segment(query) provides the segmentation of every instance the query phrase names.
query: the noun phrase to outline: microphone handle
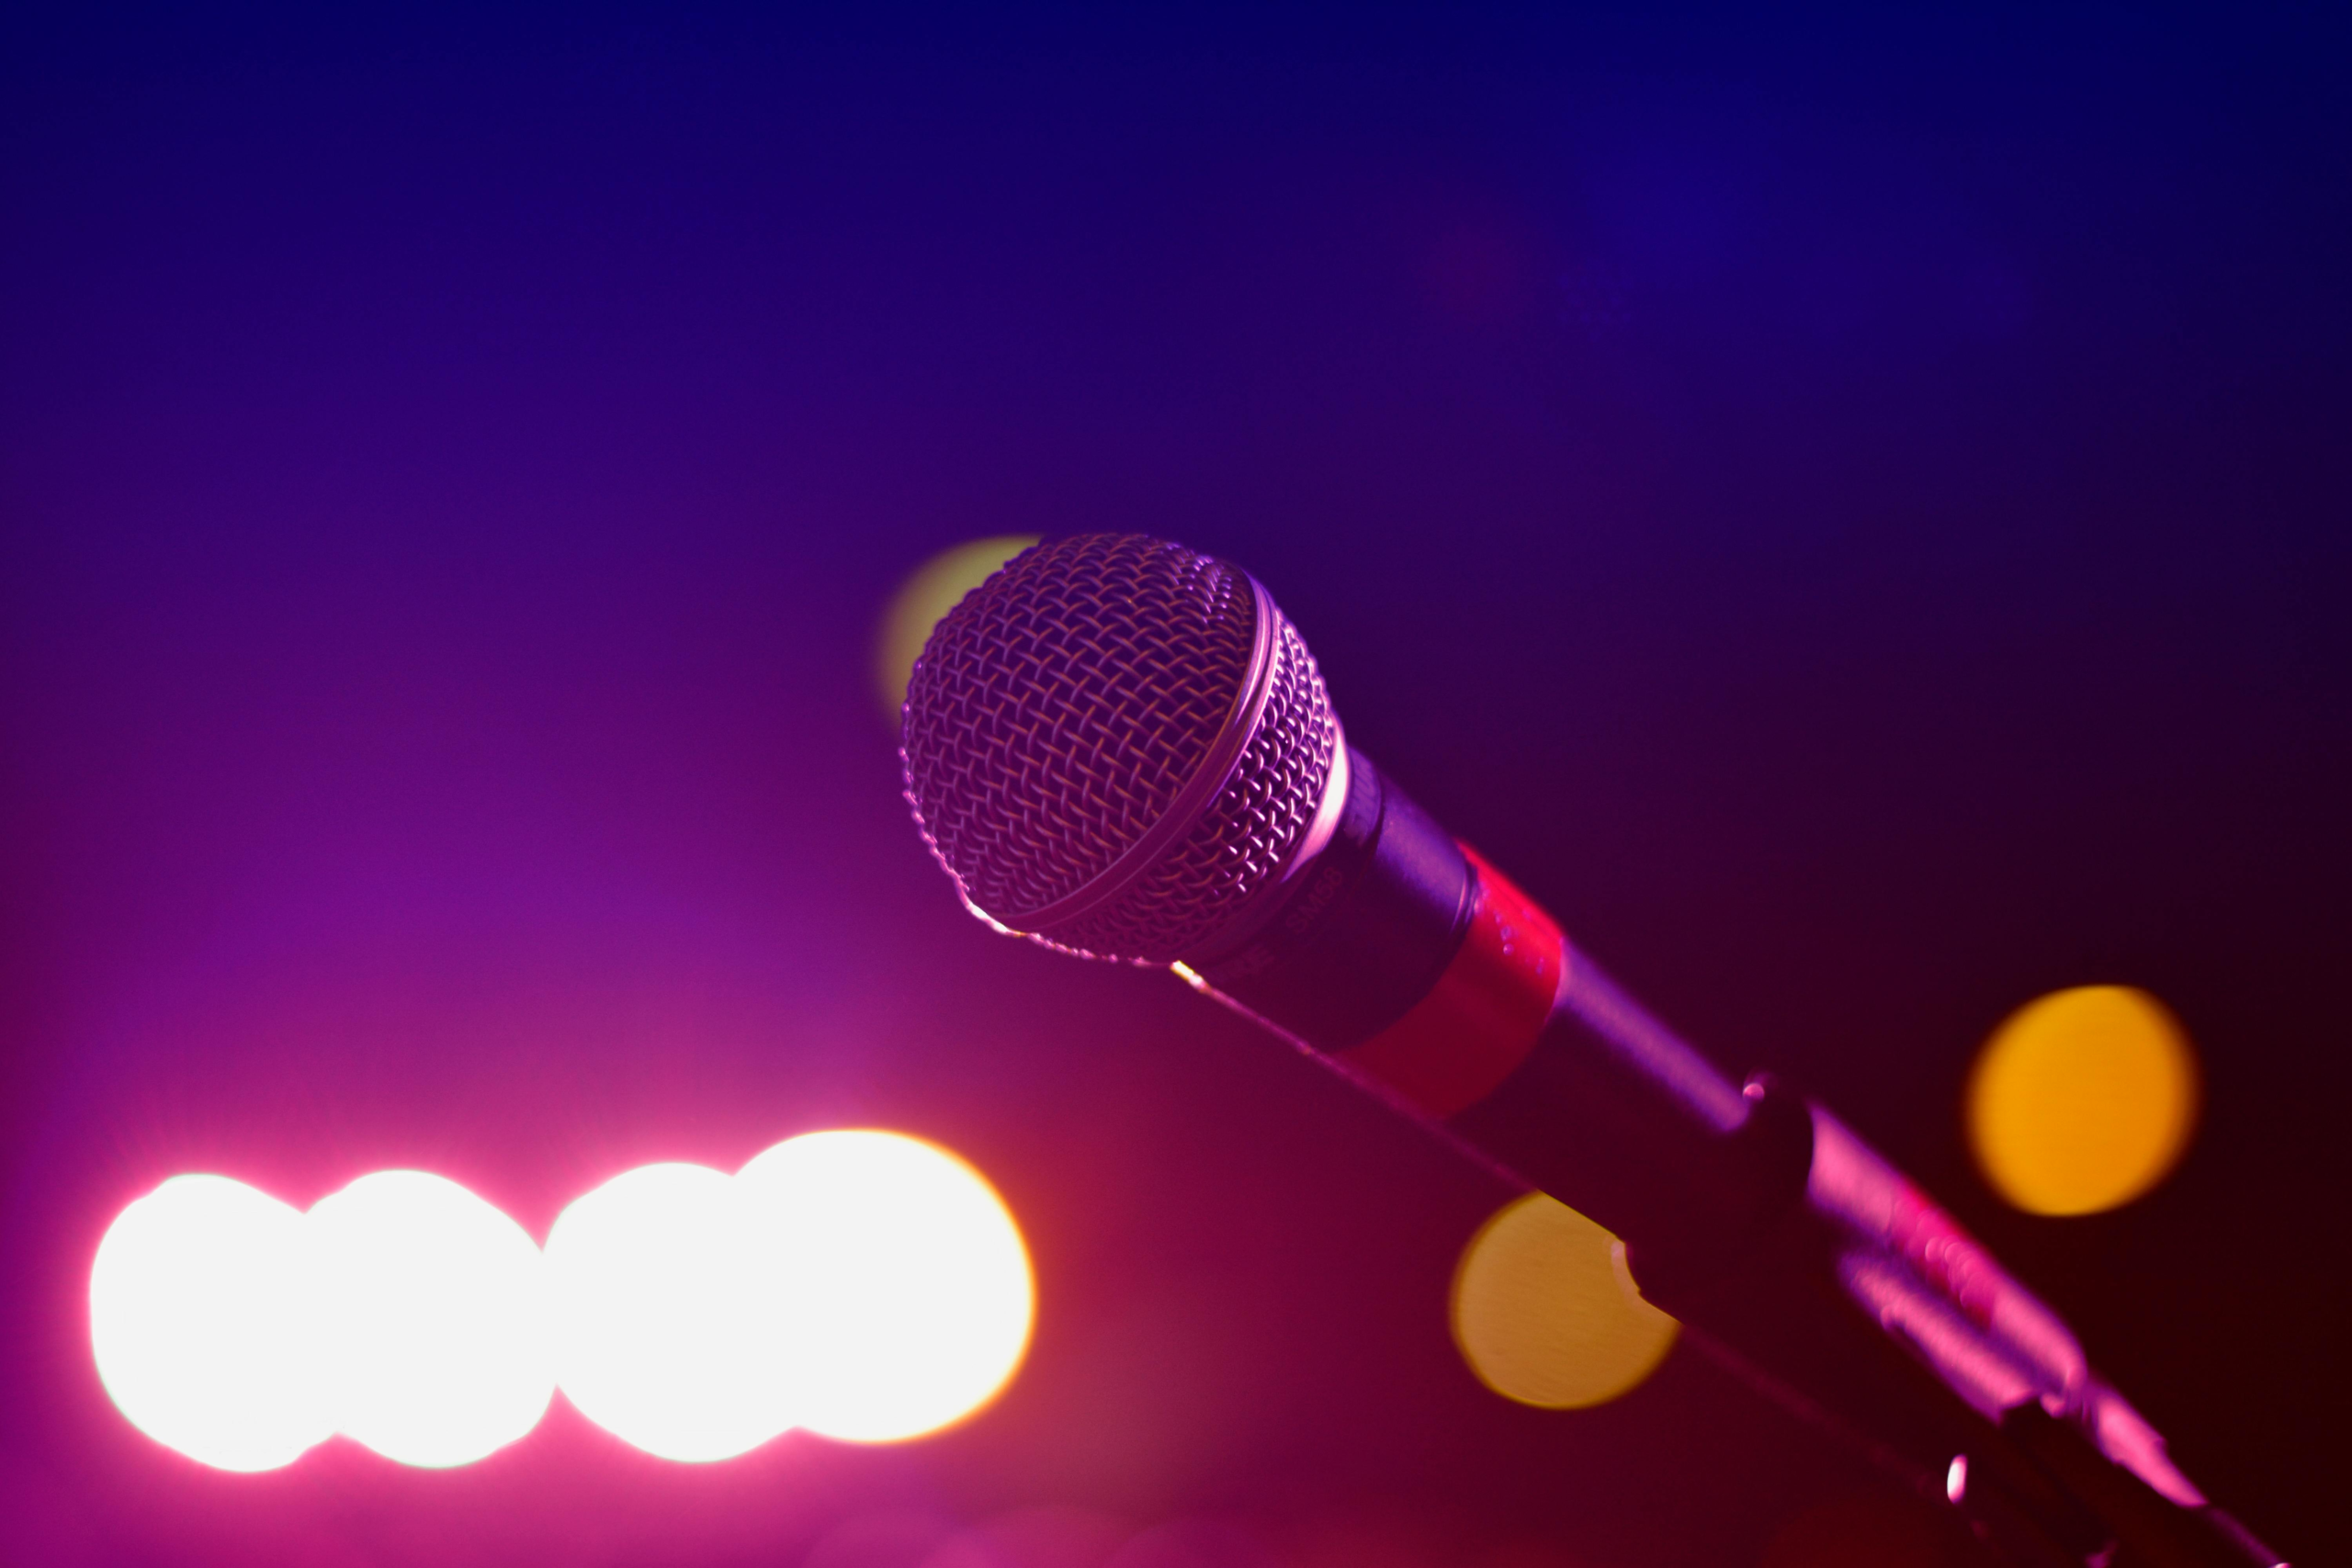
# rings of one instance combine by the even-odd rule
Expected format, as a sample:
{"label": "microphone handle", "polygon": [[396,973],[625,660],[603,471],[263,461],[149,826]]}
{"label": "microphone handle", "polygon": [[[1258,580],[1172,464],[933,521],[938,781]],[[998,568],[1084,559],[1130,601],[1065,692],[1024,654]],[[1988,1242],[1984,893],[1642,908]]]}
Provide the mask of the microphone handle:
{"label": "microphone handle", "polygon": [[[1793,1224],[1823,1235],[1818,1250],[1839,1290],[1954,1394],[1997,1425],[2029,1404],[2059,1418],[2184,1520],[2199,1519],[2209,1506],[2166,1456],[2162,1438],[2092,1372],[2078,1343],[2056,1314],[2032,1295],[1946,1213],[1835,1118],[1763,1074],[1736,1084],[1571,948],[1552,918],[1466,846],[1458,843],[1352,748],[1347,750],[1346,795],[1329,841],[1255,904],[1209,948],[1173,968],[1194,987],[1230,1005],[1421,1122],[1487,1168],[1516,1185],[1544,1190],[1613,1231],[1645,1296],[1678,1315],[1707,1317],[1712,1289],[1784,1240]],[[2279,1562],[2226,1517],[2181,1562]],[[2226,1538],[2238,1548],[2222,1556],[2200,1544]]]}

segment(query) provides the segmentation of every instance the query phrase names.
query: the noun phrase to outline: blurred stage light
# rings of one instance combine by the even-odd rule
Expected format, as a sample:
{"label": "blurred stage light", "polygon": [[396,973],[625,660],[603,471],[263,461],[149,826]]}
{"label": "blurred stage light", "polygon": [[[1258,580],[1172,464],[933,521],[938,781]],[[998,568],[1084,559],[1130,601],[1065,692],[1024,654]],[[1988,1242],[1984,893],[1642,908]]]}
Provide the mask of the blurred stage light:
{"label": "blurred stage light", "polygon": [[552,1225],[546,1249],[557,1379],[567,1395],[592,1420],[637,1448],[663,1458],[694,1462],[727,1459],[762,1445],[791,1427],[796,1416],[787,1382],[786,1297],[778,1258],[747,1223],[736,1182],[721,1171],[686,1164],[661,1164],[626,1171],[568,1206]]}
{"label": "blurred stage light", "polygon": [[374,1172],[314,1205],[307,1217],[328,1352],[331,1395],[341,1432],[387,1457],[411,1465],[446,1467],[477,1461],[532,1430],[550,1400],[554,1384],[545,1327],[541,1252],[520,1226],[493,1206],[453,1181],[421,1171]]}
{"label": "blurred stage light", "polygon": [[97,1250],[89,1282],[92,1348],[101,1380],[115,1404],[138,1429],[186,1456],[220,1469],[252,1472],[283,1466],[331,1434],[336,1423],[322,1389],[319,1323],[300,1212],[241,1182],[213,1175],[182,1175],[128,1206],[108,1229]]}
{"label": "blurred stage light", "polygon": [[2055,992],[2029,1004],[2007,1019],[1985,1043],[1973,1069],[1966,1093],[1966,1122],[1973,1151],[1987,1179],[2003,1197],[2020,1209],[2045,1215],[2081,1215],[2112,1209],[2144,1193],[2166,1175],[2185,1151],[2196,1121],[2200,1086],[2193,1049],[2176,1018],[2150,994],[2127,987],[2097,985]]}
{"label": "blurred stage light", "polygon": [[933,626],[968,592],[1015,554],[1039,542],[1037,535],[992,536],[956,547],[932,557],[905,581],[888,606],[878,632],[875,670],[876,689],[894,728],[898,723],[912,666]]}
{"label": "blurred stage light", "polygon": [[1024,1354],[1034,1316],[1034,1283],[1018,1226],[986,1179],[946,1150],[902,1134],[847,1131],[807,1134],[768,1149],[735,1176],[684,1163],[647,1166],[615,1178],[562,1211],[542,1252],[509,1217],[455,1182],[419,1170],[373,1172],[314,1205],[308,1216],[241,1183],[215,1176],[178,1176],[127,1207],[102,1238],[90,1277],[91,1344],[102,1382],[122,1414],[153,1438],[208,1464],[234,1471],[277,1468],[336,1431],[412,1466],[448,1467],[479,1460],[532,1429],[559,1383],[583,1414],[636,1448],[673,1461],[711,1461],[748,1451],[797,1425],[838,1439],[876,1442],[922,1436],[973,1414],[1004,1386]]}
{"label": "blurred stage light", "polygon": [[1491,1390],[1517,1402],[1546,1408],[1581,1408],[1614,1400],[1644,1382],[1670,1349],[1679,1326],[1674,1319],[1642,1300],[1625,1269],[1623,1247],[1608,1231],[1548,1196],[1537,1192],[1514,1201],[1492,1216],[1465,1247],[1453,1281],[1451,1319],[1457,1344],[1475,1374]]}
{"label": "blurred stage light", "polygon": [[984,1178],[951,1153],[916,1138],[880,1131],[842,1131],[807,1134],[776,1145],[748,1163],[737,1179],[752,1229],[790,1281],[792,1341],[802,1351],[793,1377],[796,1423],[830,1438],[872,1442],[914,1438],[961,1419],[987,1403],[1008,1381],[1023,1358],[1034,1318],[1034,1285],[1025,1249],[1012,1216]]}

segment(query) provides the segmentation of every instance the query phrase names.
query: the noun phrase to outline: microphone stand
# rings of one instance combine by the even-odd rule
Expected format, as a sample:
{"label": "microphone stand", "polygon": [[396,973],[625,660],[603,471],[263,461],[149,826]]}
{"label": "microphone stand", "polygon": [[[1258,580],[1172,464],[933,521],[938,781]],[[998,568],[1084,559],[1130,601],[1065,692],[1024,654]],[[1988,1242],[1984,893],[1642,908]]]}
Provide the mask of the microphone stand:
{"label": "microphone stand", "polygon": [[[1505,1148],[1512,1174],[1590,1213],[1626,1240],[1629,1265],[1646,1298],[1701,1331],[1700,1346],[1782,1407],[1834,1431],[1915,1492],[1939,1493],[1985,1548],[2030,1568],[2285,1568],[2284,1560],[2209,1500],[2169,1460],[2161,1436],[2091,1367],[2072,1332],[1950,1216],[1829,1112],[1763,1073],[1737,1086],[1623,992],[1578,950],[1567,949],[1556,1004],[1519,1074],[1532,1085],[1434,1124],[1493,1168]],[[1764,1372],[1757,1362],[1793,1371],[1801,1386],[1852,1389],[1856,1366],[1871,1368],[1871,1413],[1856,1421]],[[1925,1431],[1941,1452],[1928,1461],[1862,1432]]]}

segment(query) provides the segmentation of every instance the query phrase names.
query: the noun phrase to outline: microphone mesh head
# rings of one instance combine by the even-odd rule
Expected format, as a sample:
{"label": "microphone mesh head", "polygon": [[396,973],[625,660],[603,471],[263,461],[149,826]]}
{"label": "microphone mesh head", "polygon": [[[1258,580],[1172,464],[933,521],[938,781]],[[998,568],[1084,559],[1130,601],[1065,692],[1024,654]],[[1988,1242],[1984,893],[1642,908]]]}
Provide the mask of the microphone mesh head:
{"label": "microphone mesh head", "polygon": [[[1184,957],[1280,873],[1309,828],[1329,776],[1340,734],[1320,676],[1301,638],[1277,614],[1266,700],[1229,775],[1148,866],[1125,866],[1121,858],[1168,816],[1221,738],[1250,716],[1241,700],[1251,674],[1259,598],[1246,574],[1224,562],[1144,536],[1090,535],[1041,545],[1013,558],[939,622],[913,670],[902,715],[907,795],[932,850],[975,910],[1056,946],[1098,956],[1161,964]],[[1042,929],[1024,922],[1102,877],[1120,867],[1109,897]]]}

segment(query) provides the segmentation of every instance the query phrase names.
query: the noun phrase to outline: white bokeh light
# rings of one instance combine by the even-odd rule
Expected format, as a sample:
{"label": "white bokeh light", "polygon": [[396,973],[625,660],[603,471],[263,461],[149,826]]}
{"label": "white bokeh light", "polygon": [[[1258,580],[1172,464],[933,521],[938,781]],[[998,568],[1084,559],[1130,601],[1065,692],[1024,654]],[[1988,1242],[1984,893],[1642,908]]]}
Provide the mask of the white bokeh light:
{"label": "white bokeh light", "polygon": [[571,1402],[604,1428],[643,1450],[672,1460],[701,1461],[730,1458],[766,1442],[794,1425],[796,1411],[786,1379],[789,1358],[775,1254],[747,1235],[737,1182],[720,1171],[686,1164],[661,1164],[629,1170],[572,1202],[552,1226],[546,1250],[558,1381]]}
{"label": "white bokeh light", "polygon": [[331,1371],[330,1386],[339,1431],[387,1457],[413,1466],[444,1467],[473,1462],[532,1430],[552,1397],[553,1373],[546,1331],[541,1254],[526,1232],[503,1213],[453,1180],[417,1170],[391,1170],[368,1174],[314,1205],[306,1218]]}
{"label": "white bokeh light", "polygon": [[1010,1379],[1025,1350],[1034,1316],[1034,1284],[1026,1252],[1012,1215],[986,1179],[953,1154],[918,1138],[880,1131],[838,1131],[800,1135],[751,1160],[737,1178],[746,1230],[786,1281],[784,1334],[794,1353],[790,1375],[795,1423],[829,1438],[884,1442],[915,1437],[956,1421],[980,1407]]}
{"label": "white bokeh light", "polygon": [[987,1179],[945,1149],[898,1133],[850,1131],[806,1134],[768,1149],[736,1174],[672,1163],[626,1171],[565,1209],[542,1252],[512,1219],[452,1180],[418,1170],[376,1171],[318,1202],[307,1215],[243,1184],[218,1176],[177,1176],[126,1208],[103,1238],[90,1275],[91,1342],[102,1382],[124,1416],[154,1438],[210,1466],[248,1472],[280,1467],[337,1431],[402,1464],[444,1468],[473,1462],[529,1432],[559,1383],[586,1416],[635,1447],[673,1461],[714,1461],[749,1451],[797,1425],[838,1440],[892,1441],[937,1430],[979,1409],[1007,1382],[1024,1353],[1034,1318],[1035,1287],[1018,1227]]}
{"label": "white bokeh light", "polygon": [[277,1469],[332,1434],[335,1424],[323,1387],[316,1309],[299,1211],[241,1182],[213,1174],[174,1177],[119,1214],[98,1247],[89,1282],[93,1355],[107,1392],[128,1420],[158,1441],[208,1465],[241,1472]]}

